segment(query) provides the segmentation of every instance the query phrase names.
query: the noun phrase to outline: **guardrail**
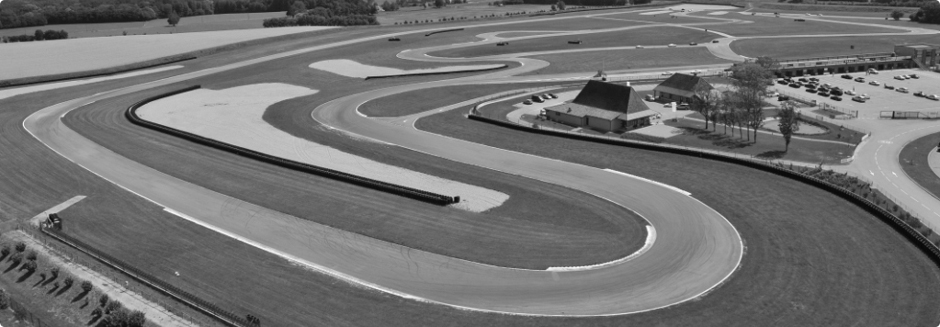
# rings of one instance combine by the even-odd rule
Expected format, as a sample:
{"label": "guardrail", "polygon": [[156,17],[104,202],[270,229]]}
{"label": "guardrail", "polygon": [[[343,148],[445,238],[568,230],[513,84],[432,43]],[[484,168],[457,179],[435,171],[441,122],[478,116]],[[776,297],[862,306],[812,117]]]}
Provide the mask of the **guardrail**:
{"label": "guardrail", "polygon": [[500,67],[485,68],[464,70],[455,71],[435,72],[416,73],[406,74],[381,75],[371,76],[366,76],[363,80],[377,79],[386,78],[407,77],[422,76],[441,75],[463,73],[478,72],[482,72],[503,69],[509,66],[503,63]]}
{"label": "guardrail", "polygon": [[372,179],[331,169],[285,159],[222,142],[141,119],[135,112],[138,108],[148,103],[162,98],[187,92],[201,88],[200,84],[150,97],[133,104],[126,110],[125,115],[128,120],[134,124],[148,128],[225,151],[282,167],[338,180],[406,197],[440,205],[446,205],[460,202],[460,196],[448,196],[431,192]]}
{"label": "guardrail", "polygon": [[[643,142],[587,135],[547,129],[539,129],[510,122],[481,116],[474,114],[476,106],[467,117],[474,120],[522,131],[572,139],[621,146],[653,151],[691,156],[736,164],[762,170],[809,184],[821,188],[845,199],[872,213],[900,232],[928,255],[940,267],[940,249],[922,234],[910,225],[885,209],[858,195],[846,189],[814,177],[805,175],[769,161],[762,161],[747,157],[737,157],[705,149]],[[935,228],[928,226],[928,230],[932,233]],[[918,218],[912,217],[919,223],[924,224]],[[865,179],[852,175],[860,180],[865,181]]]}
{"label": "guardrail", "polygon": [[156,277],[121,260],[107,254],[85,243],[52,228],[44,228],[41,224],[39,228],[46,235],[74,248],[111,267],[126,274],[131,277],[193,308],[219,320],[227,325],[237,327],[259,327],[260,323],[248,321],[247,319],[200,298],[175,286],[163,281]]}
{"label": "guardrail", "polygon": [[461,31],[465,29],[463,28],[453,28],[455,29],[450,29],[435,31],[425,34],[426,37],[429,36],[436,34],[455,31]]}

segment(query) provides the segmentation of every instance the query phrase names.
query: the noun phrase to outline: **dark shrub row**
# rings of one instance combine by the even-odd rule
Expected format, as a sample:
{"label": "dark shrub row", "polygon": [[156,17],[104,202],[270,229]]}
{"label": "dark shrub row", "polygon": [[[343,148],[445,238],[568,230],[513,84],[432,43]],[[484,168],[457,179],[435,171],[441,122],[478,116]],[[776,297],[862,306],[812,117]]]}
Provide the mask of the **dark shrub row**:
{"label": "dark shrub row", "polygon": [[453,197],[371,179],[326,168],[284,159],[211,139],[158,124],[141,119],[136,115],[136,110],[147,103],[162,98],[198,89],[201,87],[197,85],[154,96],[138,102],[129,107],[125,113],[126,118],[134,124],[229,152],[264,162],[299,171],[313,174],[346,182],[406,197],[440,205],[446,205],[459,202],[459,196]]}
{"label": "dark shrub row", "polygon": [[374,15],[365,15],[331,16],[311,15],[300,15],[292,17],[283,17],[266,19],[262,22],[264,27],[310,26],[344,26],[367,25],[379,25]]}
{"label": "dark shrub row", "polygon": [[43,31],[37,29],[34,34],[26,34],[15,36],[6,36],[2,37],[2,43],[27,42],[49,40],[68,39],[69,35],[67,31],[61,30],[57,31],[53,30],[49,30]]}

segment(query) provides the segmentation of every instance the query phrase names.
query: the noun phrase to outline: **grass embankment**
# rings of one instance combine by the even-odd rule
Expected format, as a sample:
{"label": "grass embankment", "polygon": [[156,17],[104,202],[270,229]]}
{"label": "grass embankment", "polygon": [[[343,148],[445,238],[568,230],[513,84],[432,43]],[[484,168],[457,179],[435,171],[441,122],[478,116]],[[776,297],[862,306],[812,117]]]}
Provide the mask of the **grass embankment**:
{"label": "grass embankment", "polygon": [[[715,31],[726,33],[733,36],[763,36],[786,35],[807,35],[840,34],[885,33],[898,33],[903,31],[895,28],[847,24],[810,20],[799,22],[789,17],[743,16],[735,14],[735,18],[754,22],[745,24],[733,24],[715,25],[704,27]],[[808,46],[802,49],[813,49]]]}
{"label": "grass embankment", "polygon": [[521,83],[519,84],[497,85],[466,85],[441,87],[407,92],[376,99],[365,103],[358,108],[359,112],[371,117],[399,117],[418,113],[447,106],[471,99],[508,91],[556,85],[558,83]]}
{"label": "grass embankment", "polygon": [[644,68],[687,66],[693,63],[702,65],[731,63],[731,61],[718,58],[713,55],[704,47],[681,47],[683,48],[618,50],[612,51],[597,51],[543,55],[529,57],[550,62],[550,66],[528,74],[548,74],[582,72],[591,72],[599,70],[637,69]]}
{"label": "grass embankment", "polygon": [[272,12],[268,13],[230,14],[183,17],[175,27],[168,25],[167,19],[159,19],[143,22],[119,22],[113,23],[49,25],[0,30],[0,36],[6,36],[26,34],[32,34],[36,29],[49,30],[66,30],[71,38],[101,37],[116,36],[123,36],[125,32],[129,35],[146,35],[197,32],[227,30],[262,28],[263,19],[285,16],[285,12]]}
{"label": "grass embankment", "polygon": [[894,45],[906,42],[929,42],[937,40],[937,35],[898,36],[886,36],[868,35],[870,36],[848,37],[795,38],[791,39],[785,38],[740,40],[731,43],[731,49],[741,55],[753,57],[762,56],[770,56],[777,59],[795,59],[833,56],[854,55],[866,53],[889,53],[894,51]]}
{"label": "grass embankment", "polygon": [[[937,280],[935,264],[893,229],[870,214],[832,194],[793,180],[736,165],[688,157],[546,136],[503,128],[466,119],[458,111],[435,115],[419,120],[416,127],[423,130],[517,151],[603,168],[616,169],[678,187],[722,213],[740,232],[748,248],[740,269],[732,279],[698,302],[643,314],[628,316],[619,321],[642,321],[652,316],[674,315],[659,322],[669,325],[757,325],[770,324],[816,326],[832,324],[875,323],[897,324],[893,319],[915,319],[929,325],[940,319],[936,312],[924,304],[918,304],[922,309],[907,310],[896,306],[895,299],[910,300],[908,291],[936,293],[917,284],[901,286],[904,290],[883,284],[885,278],[909,274],[886,266],[878,260],[897,260],[896,256],[881,251],[912,250],[923,268],[932,271],[928,280]],[[886,293],[873,297],[869,290],[855,292],[849,285],[876,285]],[[842,305],[845,298],[854,298],[853,303],[865,303],[850,307]],[[890,242],[874,244],[868,242],[883,237],[890,238]],[[899,315],[893,310],[902,310],[912,315]],[[923,312],[925,318],[912,318],[920,315],[913,312]]]}
{"label": "grass embankment", "polygon": [[[579,35],[565,36],[553,36],[540,38],[511,41],[509,45],[503,46],[498,46],[491,44],[451,49],[433,52],[428,55],[442,57],[461,57],[466,58],[515,53],[577,49],[605,47],[632,47],[638,45],[667,45],[671,43],[684,44],[691,42],[706,42],[715,38],[715,34],[675,27],[644,27],[639,29],[613,32],[603,32]],[[572,40],[580,40],[583,44],[568,44]],[[656,33],[651,33],[654,28]]]}
{"label": "grass embankment", "polygon": [[903,147],[899,155],[899,161],[902,168],[906,174],[928,192],[936,197],[940,197],[940,179],[930,166],[928,160],[928,156],[929,152],[934,150],[940,141],[940,133],[930,134],[912,141]]}

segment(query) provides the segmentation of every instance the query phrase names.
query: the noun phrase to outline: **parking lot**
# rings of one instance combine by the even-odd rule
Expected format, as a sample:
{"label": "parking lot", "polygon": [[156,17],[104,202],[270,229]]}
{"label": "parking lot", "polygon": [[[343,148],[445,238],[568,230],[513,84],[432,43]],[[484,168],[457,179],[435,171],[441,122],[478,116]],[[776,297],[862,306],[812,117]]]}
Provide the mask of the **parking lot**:
{"label": "parking lot", "polygon": [[[852,90],[858,94],[867,94],[871,98],[863,104],[852,100],[852,95],[846,94],[842,96],[842,102],[806,92],[806,88],[795,89],[785,85],[775,84],[777,90],[785,93],[831,105],[849,112],[857,110],[860,117],[877,117],[881,111],[919,111],[923,112],[940,111],[940,101],[936,101],[914,95],[915,92],[921,91],[928,95],[933,94],[940,95],[940,74],[910,69],[880,71],[879,74],[867,75],[863,72],[859,73],[851,73],[852,78],[864,77],[866,82],[857,82],[853,80],[840,78],[841,74],[813,76],[820,79],[820,85],[828,83],[846,90]],[[917,74],[919,79],[896,80],[893,76]],[[909,89],[909,93],[900,93],[896,89],[903,87]],[[869,85],[870,81],[879,81],[879,86]],[[895,90],[886,89],[885,84],[895,87]]]}

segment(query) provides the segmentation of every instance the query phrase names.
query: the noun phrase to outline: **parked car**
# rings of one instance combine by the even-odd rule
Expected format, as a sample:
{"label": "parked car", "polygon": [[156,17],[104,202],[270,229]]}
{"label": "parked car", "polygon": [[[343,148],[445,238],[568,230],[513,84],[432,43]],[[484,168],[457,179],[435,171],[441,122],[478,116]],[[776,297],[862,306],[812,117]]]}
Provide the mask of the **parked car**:
{"label": "parked car", "polygon": [[867,99],[864,98],[860,96],[854,96],[852,99],[852,100],[857,102],[864,103]]}
{"label": "parked car", "polygon": [[810,81],[806,78],[802,77],[798,79],[798,81],[803,83],[807,83]]}
{"label": "parked car", "polygon": [[656,99],[653,94],[648,94],[643,98],[647,101],[655,101]]}
{"label": "parked car", "polygon": [[856,92],[852,90],[845,90],[844,93],[850,95],[856,95]]}
{"label": "parked car", "polygon": [[894,79],[899,80],[904,80],[905,78],[903,76],[899,75],[897,76],[895,76]]}
{"label": "parked car", "polygon": [[871,67],[868,71],[869,74],[877,74],[879,73],[876,69],[872,68]]}
{"label": "parked car", "polygon": [[578,45],[582,44],[582,41],[580,40],[570,40],[569,39],[568,44],[573,44]]}
{"label": "parked car", "polygon": [[817,91],[816,89],[812,88],[807,88],[806,91],[808,93],[816,93]]}
{"label": "parked car", "polygon": [[793,83],[788,85],[790,86],[788,87],[795,88],[800,88],[802,85],[799,83]]}
{"label": "parked car", "polygon": [[826,83],[822,85],[825,87],[828,88],[833,88],[833,85],[829,83]]}
{"label": "parked car", "polygon": [[834,89],[830,91],[831,94],[841,96],[844,94],[843,91]]}
{"label": "parked car", "polygon": [[689,45],[692,46],[696,46],[697,44],[697,42],[690,42]]}
{"label": "parked car", "polygon": [[860,94],[859,96],[867,100],[869,100],[872,98],[868,95],[863,93],[864,94]]}
{"label": "parked car", "polygon": [[843,74],[842,76],[841,74],[841,78],[846,79],[852,79],[852,76],[847,74]]}
{"label": "parked car", "polygon": [[812,77],[808,79],[811,81],[814,82],[819,82],[820,80],[818,78]]}
{"label": "parked car", "polygon": [[530,100],[526,100],[522,103],[525,105],[531,105],[534,103]]}
{"label": "parked car", "polygon": [[537,103],[543,103],[544,101],[541,97],[537,95],[533,95],[532,97],[531,95],[531,100]]}
{"label": "parked car", "polygon": [[909,89],[908,89],[905,87],[900,87],[902,88],[897,88],[896,91],[903,93],[909,93]]}
{"label": "parked car", "polygon": [[783,95],[781,95],[777,97],[777,100],[780,101],[788,101],[790,99],[789,96]]}
{"label": "parked car", "polygon": [[830,99],[837,101],[842,101],[842,98],[841,97],[836,95],[832,95],[831,97],[830,95]]}
{"label": "parked car", "polygon": [[690,105],[688,103],[684,103],[684,102],[682,103],[678,103],[677,106],[677,110],[688,110],[690,109]]}
{"label": "parked car", "polygon": [[925,97],[926,95],[925,93],[921,91],[916,91],[918,92],[914,92],[913,95],[919,97]]}
{"label": "parked car", "polygon": [[668,71],[665,72],[661,74],[665,76],[668,75],[672,75],[675,73]]}
{"label": "parked car", "polygon": [[873,81],[869,82],[869,85],[876,86],[880,86],[881,84],[880,82],[876,81]]}
{"label": "parked car", "polygon": [[894,90],[895,88],[896,87],[892,86],[885,84],[884,87],[885,89]]}
{"label": "parked car", "polygon": [[906,80],[912,78],[908,75],[902,75],[900,76]]}
{"label": "parked car", "polygon": [[863,77],[858,77],[853,80],[856,82],[864,83],[865,82],[865,78]]}
{"label": "parked car", "polygon": [[818,95],[826,97],[830,96],[831,95],[827,92],[823,91],[820,91],[816,94]]}
{"label": "parked car", "polygon": [[780,84],[783,85],[787,85],[788,83],[788,81],[783,79],[781,79],[777,81],[779,85]]}
{"label": "parked car", "polygon": [[669,44],[668,47],[672,48],[676,47],[676,44]]}
{"label": "parked car", "polygon": [[911,74],[910,76],[909,74],[909,77],[915,79],[919,79],[919,76],[915,74]]}
{"label": "parked car", "polygon": [[794,19],[794,21],[799,22],[805,22],[805,19]]}
{"label": "parked car", "polygon": [[936,101],[940,101],[940,96],[939,96],[935,94],[932,94],[925,97],[928,99],[934,100]]}
{"label": "parked car", "polygon": [[501,42],[497,43],[497,46],[505,46],[509,44],[509,42]]}
{"label": "parked car", "polygon": [[552,94],[554,93],[548,93],[548,97],[549,96],[553,99],[557,99],[558,97],[559,96]]}
{"label": "parked car", "polygon": [[714,40],[710,43],[719,43],[719,40]]}

